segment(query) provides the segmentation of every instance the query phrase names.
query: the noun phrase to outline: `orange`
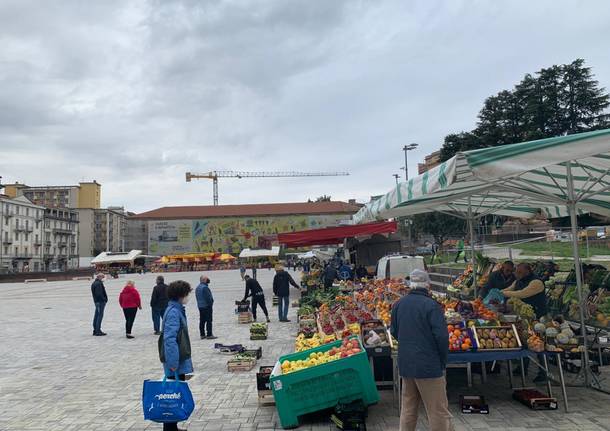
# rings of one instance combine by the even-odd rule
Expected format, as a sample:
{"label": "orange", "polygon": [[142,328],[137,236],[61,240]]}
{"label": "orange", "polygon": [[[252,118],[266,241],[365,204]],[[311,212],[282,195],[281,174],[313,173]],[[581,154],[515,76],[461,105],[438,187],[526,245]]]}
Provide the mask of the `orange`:
{"label": "orange", "polygon": [[450,325],[447,326],[449,332],[453,332],[454,328],[454,326],[450,324]]}
{"label": "orange", "polygon": [[465,343],[464,342],[461,346],[462,350],[468,350],[470,348],[469,344]]}
{"label": "orange", "polygon": [[455,329],[454,332],[453,332],[456,337],[459,337],[461,335],[461,331],[459,329]]}

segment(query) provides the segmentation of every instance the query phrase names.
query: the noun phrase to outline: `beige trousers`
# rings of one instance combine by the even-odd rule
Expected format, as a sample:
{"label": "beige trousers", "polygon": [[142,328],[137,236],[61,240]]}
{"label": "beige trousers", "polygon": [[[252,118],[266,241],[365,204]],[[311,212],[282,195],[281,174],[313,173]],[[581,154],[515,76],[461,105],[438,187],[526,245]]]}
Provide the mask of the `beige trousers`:
{"label": "beige trousers", "polygon": [[453,431],[453,427],[451,423],[452,416],[448,409],[448,401],[446,391],[446,380],[444,376],[438,378],[420,379],[402,378],[402,382],[403,386],[401,400],[400,431],[415,431],[416,429],[420,404],[423,402],[428,417],[429,431]]}

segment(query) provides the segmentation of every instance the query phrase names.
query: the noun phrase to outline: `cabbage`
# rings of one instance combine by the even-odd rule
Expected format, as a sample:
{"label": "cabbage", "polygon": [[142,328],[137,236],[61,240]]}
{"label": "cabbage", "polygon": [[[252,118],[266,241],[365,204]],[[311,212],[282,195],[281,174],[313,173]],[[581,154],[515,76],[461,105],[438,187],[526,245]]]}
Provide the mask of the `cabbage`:
{"label": "cabbage", "polygon": [[545,334],[548,337],[553,338],[557,336],[558,334],[558,330],[552,327],[546,329]]}

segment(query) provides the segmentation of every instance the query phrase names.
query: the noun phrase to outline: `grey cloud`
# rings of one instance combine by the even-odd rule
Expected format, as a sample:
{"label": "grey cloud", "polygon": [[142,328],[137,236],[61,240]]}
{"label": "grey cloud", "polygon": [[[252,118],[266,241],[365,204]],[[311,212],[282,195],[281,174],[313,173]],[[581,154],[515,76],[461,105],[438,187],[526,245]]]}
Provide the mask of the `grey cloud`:
{"label": "grey cloud", "polygon": [[420,149],[410,154],[410,172],[416,172],[416,162],[440,146],[446,133],[471,129],[484,98],[517,82],[524,74],[555,63],[585,58],[603,85],[610,89],[610,67],[605,39],[610,13],[605,2],[509,2],[298,1],[294,0],[232,1],[120,1],[86,2],[71,0],[41,3],[21,0],[0,2],[0,174],[6,182],[17,180],[32,184],[69,183],[95,178],[103,184],[103,202],[141,211],[164,205],[211,203],[211,184],[205,181],[184,183],[184,172],[217,169],[266,170],[349,170],[351,177],[271,180],[225,180],[220,183],[221,203],[298,201],[328,193],[336,198],[365,198],[388,190],[394,183],[393,173],[401,173],[403,143],[420,142]]}

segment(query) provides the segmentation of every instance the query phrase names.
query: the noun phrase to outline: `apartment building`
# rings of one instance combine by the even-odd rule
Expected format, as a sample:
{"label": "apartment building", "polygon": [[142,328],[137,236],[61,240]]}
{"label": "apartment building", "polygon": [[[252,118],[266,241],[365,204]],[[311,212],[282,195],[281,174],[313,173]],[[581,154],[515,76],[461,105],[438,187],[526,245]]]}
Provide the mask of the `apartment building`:
{"label": "apartment building", "polygon": [[77,185],[55,186],[29,186],[25,184],[17,183],[5,185],[5,194],[12,198],[23,196],[35,204],[50,208],[100,208],[101,204],[101,185],[95,181],[89,182],[81,182]]}
{"label": "apartment building", "polygon": [[127,215],[122,207],[111,207],[104,209],[81,208],[75,210],[78,214],[80,229],[79,244],[80,256],[85,257],[93,257],[104,251],[115,252],[126,251],[125,242],[127,230]]}
{"label": "apartment building", "polygon": [[78,212],[72,209],[46,208],[44,214],[44,249],[43,253],[44,267],[44,271],[63,271],[79,267],[79,250],[78,246],[79,228]]}
{"label": "apartment building", "polygon": [[418,174],[422,174],[427,171],[441,164],[440,154],[440,150],[438,150],[424,157],[424,163],[418,163]]}
{"label": "apartment building", "polygon": [[34,204],[22,196],[12,199],[5,195],[0,195],[0,273],[13,272],[42,271],[44,267],[43,254],[43,237],[44,207]]}
{"label": "apartment building", "polygon": [[134,219],[135,213],[128,213],[126,229],[125,246],[125,251],[136,250],[141,250],[144,254],[148,254],[148,221],[135,218]]}

